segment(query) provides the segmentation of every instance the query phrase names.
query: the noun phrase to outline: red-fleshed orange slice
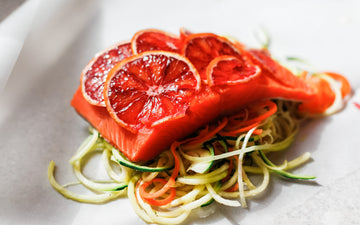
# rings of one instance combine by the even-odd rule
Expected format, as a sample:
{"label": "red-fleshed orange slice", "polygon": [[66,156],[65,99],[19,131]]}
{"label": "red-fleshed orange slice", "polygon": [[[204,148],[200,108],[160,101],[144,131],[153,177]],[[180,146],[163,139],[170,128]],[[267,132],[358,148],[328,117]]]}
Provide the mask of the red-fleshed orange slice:
{"label": "red-fleshed orange slice", "polygon": [[184,42],[188,36],[192,34],[193,33],[188,30],[184,28],[180,28],[180,40]]}
{"label": "red-fleshed orange slice", "polygon": [[104,88],[104,93],[105,103],[108,111],[115,121],[127,129],[135,133],[141,128],[152,127],[167,121],[185,116],[187,110],[194,95],[200,88],[201,81],[198,72],[188,59],[176,53],[161,51],[149,51],[131,57],[123,61],[114,67],[109,73]]}
{"label": "red-fleshed orange slice", "polygon": [[134,35],[131,42],[131,46],[134,53],[134,54],[138,54],[146,51],[159,50],[174,52],[179,52],[181,47],[182,42],[179,37],[173,34],[165,32],[160,30],[152,29],[147,29],[138,32]]}
{"label": "red-fleshed orange slice", "polygon": [[223,55],[215,58],[210,63],[207,68],[207,81],[209,86],[216,86],[230,84],[235,84],[242,83],[246,82],[260,74],[260,69],[258,66],[252,65],[243,61],[236,57],[227,55]]}
{"label": "red-fleshed orange slice", "polygon": [[203,81],[207,83],[206,69],[210,62],[214,59],[219,56],[226,55],[235,56],[241,60],[242,58],[240,51],[227,39],[216,35],[211,33],[199,33],[197,34],[190,34],[187,38],[184,46],[182,52],[194,65],[197,69]]}
{"label": "red-fleshed orange slice", "polygon": [[309,100],[314,97],[314,91],[310,84],[304,79],[296,76],[289,70],[276,61],[271,58],[270,53],[266,50],[251,49],[247,51],[242,51],[257,65],[259,65],[262,71],[263,76],[267,78],[262,80],[263,82],[267,80],[267,86],[269,97],[286,99],[290,100],[301,101],[305,101]]}
{"label": "red-fleshed orange slice", "polygon": [[103,95],[103,88],[108,72],[118,63],[124,59],[132,55],[131,45],[130,42],[123,42],[112,46],[97,54],[87,65],[82,72],[80,80],[82,92],[84,97],[90,104],[98,106],[105,106]]}
{"label": "red-fleshed orange slice", "polygon": [[275,79],[280,83],[285,86],[298,86],[299,84],[297,77],[292,74],[288,69],[282,66],[276,61],[271,58],[270,54],[267,50],[261,49],[262,50],[256,49],[251,49],[249,50],[248,50],[250,57],[255,63],[257,63],[262,66],[263,69],[268,71],[270,76],[271,75],[273,79]]}

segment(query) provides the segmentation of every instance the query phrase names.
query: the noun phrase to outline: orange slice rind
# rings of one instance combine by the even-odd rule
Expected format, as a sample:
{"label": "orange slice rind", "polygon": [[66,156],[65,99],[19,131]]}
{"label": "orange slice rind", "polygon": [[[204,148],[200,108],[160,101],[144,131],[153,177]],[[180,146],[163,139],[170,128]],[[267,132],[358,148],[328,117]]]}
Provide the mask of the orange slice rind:
{"label": "orange slice rind", "polygon": [[90,104],[104,107],[105,105],[103,97],[103,86],[106,80],[107,75],[110,70],[119,62],[128,57],[132,55],[131,46],[129,41],[118,43],[104,50],[96,55],[88,64],[84,69],[81,74],[80,80],[82,93],[84,97]]}
{"label": "orange slice rind", "polygon": [[257,66],[250,65],[245,63],[236,57],[227,55],[223,55],[215,58],[209,64],[206,71],[207,78],[207,82],[209,86],[216,86],[229,84],[232,85],[247,82],[260,74],[261,69]]}

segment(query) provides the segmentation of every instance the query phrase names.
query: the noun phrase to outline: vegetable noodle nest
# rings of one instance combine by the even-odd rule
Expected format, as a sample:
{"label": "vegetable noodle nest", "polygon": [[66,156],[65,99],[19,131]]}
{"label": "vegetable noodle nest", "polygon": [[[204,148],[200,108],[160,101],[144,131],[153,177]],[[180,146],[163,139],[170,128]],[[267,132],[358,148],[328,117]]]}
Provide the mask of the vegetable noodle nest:
{"label": "vegetable noodle nest", "polygon": [[[224,205],[236,207],[247,207],[247,199],[259,195],[265,191],[269,183],[271,174],[275,174],[292,179],[314,179],[314,176],[295,175],[289,171],[301,165],[310,159],[310,153],[306,153],[290,161],[285,161],[280,165],[275,165],[269,158],[271,153],[286,150],[293,141],[301,123],[308,116],[299,114],[297,110],[298,103],[284,100],[269,100],[249,105],[236,115],[230,117],[226,117],[214,124],[210,124],[192,137],[180,142],[174,142],[169,150],[163,152],[157,158],[146,164],[136,164],[126,160],[117,149],[113,148],[96,130],[90,127],[90,135],[82,144],[76,153],[70,160],[79,183],[95,193],[91,195],[86,195],[74,193],[66,189],[67,185],[63,186],[57,183],[54,177],[54,170],[55,164],[52,160],[47,170],[51,185],[65,197],[76,201],[88,203],[104,203],[114,199],[127,197],[136,213],[147,223],[168,224],[180,224],[191,214],[192,210],[210,205],[215,201]],[[102,163],[109,177],[108,181],[98,181],[85,177],[82,171],[84,164],[83,159],[95,151],[102,152]],[[334,92],[341,95],[340,89]],[[340,105],[331,107],[339,109]],[[257,177],[262,177],[260,183]],[[336,100],[333,104],[340,104]]]}

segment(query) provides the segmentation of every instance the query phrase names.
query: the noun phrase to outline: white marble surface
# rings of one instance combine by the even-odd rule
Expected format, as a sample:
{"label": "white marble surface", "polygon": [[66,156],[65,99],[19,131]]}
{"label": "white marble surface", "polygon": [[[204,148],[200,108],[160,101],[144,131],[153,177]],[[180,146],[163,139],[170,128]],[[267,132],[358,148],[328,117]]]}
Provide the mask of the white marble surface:
{"label": "white marble surface", "polygon": [[87,123],[79,117],[69,105],[71,98],[79,83],[80,72],[96,52],[118,41],[129,39],[137,30],[153,27],[177,33],[181,26],[195,32],[213,32],[232,36],[249,45],[257,46],[252,32],[262,26],[271,34],[272,42],[271,50],[275,56],[297,56],[311,62],[317,69],[340,72],[350,79],[356,97],[350,99],[347,107],[340,113],[328,118],[311,121],[304,125],[296,141],[286,155],[291,158],[307,151],[312,153],[312,161],[294,172],[317,175],[316,183],[294,183],[274,176],[265,195],[248,201],[249,209],[232,208],[214,205],[210,210],[215,210],[215,214],[203,219],[192,216],[185,224],[302,224],[358,224],[360,215],[359,172],[360,151],[358,142],[360,119],[360,110],[353,105],[354,101],[360,102],[359,42],[360,38],[360,2],[356,0],[350,1],[326,0],[297,2],[284,0],[268,1],[263,0],[249,1],[223,0],[200,1],[186,0],[174,2],[162,0],[149,1],[41,0],[28,0],[24,5],[0,23],[0,119],[0,178],[0,224],[74,224],[145,224],[132,210],[126,198],[103,205],[80,204],[66,199],[54,191],[47,181],[46,169],[51,159],[58,164],[57,177],[61,184],[74,180],[68,161],[86,135]]}

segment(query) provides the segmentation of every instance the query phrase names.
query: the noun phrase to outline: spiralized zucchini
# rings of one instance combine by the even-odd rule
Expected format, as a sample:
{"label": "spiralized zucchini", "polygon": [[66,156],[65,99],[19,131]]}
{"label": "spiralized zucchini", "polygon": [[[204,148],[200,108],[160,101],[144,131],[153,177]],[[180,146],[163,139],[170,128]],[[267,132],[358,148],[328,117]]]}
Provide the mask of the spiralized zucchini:
{"label": "spiralized zucchini", "polygon": [[[51,161],[48,170],[49,181],[56,190],[65,197],[76,201],[88,203],[102,203],[127,196],[135,212],[147,223],[166,224],[180,224],[188,217],[193,209],[205,207],[213,202],[234,207],[247,207],[247,202],[249,198],[259,195],[266,190],[272,174],[276,174],[289,179],[314,179],[314,176],[305,176],[292,174],[288,171],[303,164],[310,159],[310,153],[306,153],[290,161],[285,161],[280,165],[276,165],[268,159],[272,152],[277,152],[288,148],[298,131],[302,116],[297,114],[297,103],[279,100],[272,102],[277,109],[276,112],[258,123],[250,129],[232,136],[222,136],[221,132],[229,134],[229,127],[241,126],[251,119],[251,113],[254,117],[254,109],[244,109],[242,115],[230,118],[223,130],[214,134],[205,142],[196,144],[196,137],[181,142],[161,154],[148,165],[141,164],[138,169],[135,162],[126,167],[127,163],[119,163],[119,152],[103,139],[95,129],[90,128],[90,135],[84,142],[70,161],[79,183],[95,193],[91,195],[79,194],[71,192],[63,185],[58,184],[54,176],[55,163]],[[109,177],[109,181],[98,181],[90,179],[83,174],[82,169],[84,163],[82,159],[95,150],[103,152],[101,159]],[[268,106],[255,110],[259,116],[269,110]],[[254,177],[262,177],[261,182],[254,182]],[[115,170],[112,166],[115,162],[120,169]]]}

